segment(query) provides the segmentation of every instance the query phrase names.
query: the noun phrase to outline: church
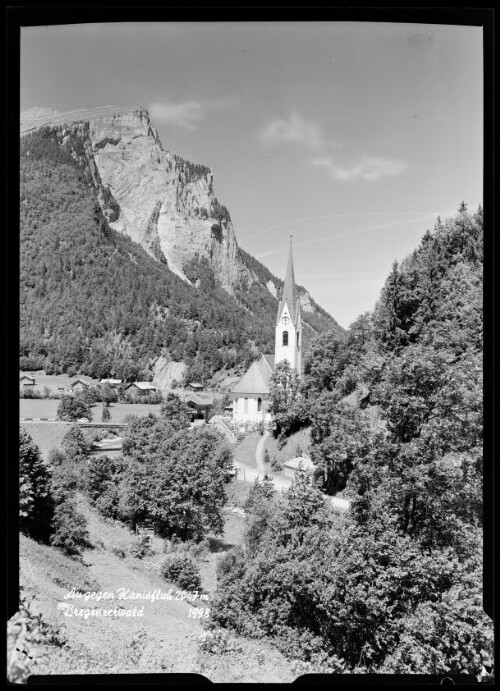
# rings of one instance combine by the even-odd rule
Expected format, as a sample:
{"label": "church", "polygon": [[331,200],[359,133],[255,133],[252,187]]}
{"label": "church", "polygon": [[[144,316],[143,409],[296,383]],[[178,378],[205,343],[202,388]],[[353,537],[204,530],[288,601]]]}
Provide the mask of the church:
{"label": "church", "polygon": [[297,372],[302,376],[302,330],[300,309],[294,275],[292,251],[292,239],[290,245],[283,288],[279,302],[275,330],[275,345],[274,354],[261,355],[260,360],[254,362],[232,390],[231,395],[233,402],[233,422],[240,424],[250,423],[271,422],[271,415],[269,411],[270,401],[270,379],[276,365],[286,359]]}

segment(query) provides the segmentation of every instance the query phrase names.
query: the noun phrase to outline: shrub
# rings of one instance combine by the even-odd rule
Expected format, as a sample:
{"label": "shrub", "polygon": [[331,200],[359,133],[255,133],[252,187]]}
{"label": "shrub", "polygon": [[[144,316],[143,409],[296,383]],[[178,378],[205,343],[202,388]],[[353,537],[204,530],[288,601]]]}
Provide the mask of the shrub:
{"label": "shrub", "polygon": [[19,397],[25,399],[42,399],[42,393],[34,387],[25,387],[21,386],[19,392]]}
{"label": "shrub", "polygon": [[126,557],[126,553],[124,548],[120,546],[113,546],[111,551],[113,551],[111,552],[120,558],[120,559],[124,559]]}
{"label": "shrub", "polygon": [[266,449],[265,448],[263,457],[264,459],[264,463],[270,463],[270,455],[268,450]]}
{"label": "shrub", "polygon": [[61,397],[57,412],[57,417],[63,421],[75,421],[81,418],[87,418],[90,422],[92,419],[92,415],[89,403],[80,396],[76,396],[68,394]]}
{"label": "shrub", "polygon": [[152,543],[150,535],[140,535],[135,539],[130,548],[130,551],[133,557],[140,559],[142,559],[145,557],[151,556],[155,553],[152,548]]}
{"label": "shrub", "polygon": [[283,469],[283,465],[281,461],[277,458],[274,455],[271,459],[270,464],[271,462],[271,468],[277,472],[279,472]]}
{"label": "shrub", "polygon": [[177,553],[173,553],[167,554],[161,568],[161,573],[165,580],[172,582],[183,589],[190,590],[198,590],[201,586],[201,579],[198,567],[192,559],[187,554]]}
{"label": "shrub", "polygon": [[243,509],[248,498],[250,490],[250,483],[235,479],[226,486],[226,505],[230,505],[241,508]]}
{"label": "shrub", "polygon": [[198,639],[199,650],[205,652],[216,655],[220,655],[230,653],[239,653],[243,651],[242,646],[237,643],[234,638],[230,636],[229,632],[225,629],[221,628],[216,628],[199,636]]}
{"label": "shrub", "polygon": [[62,501],[55,509],[53,522],[54,532],[50,540],[51,545],[59,549],[69,556],[80,556],[83,549],[88,548],[90,544],[88,539],[89,537],[84,516],[78,512],[75,505],[74,496],[70,494],[70,496]]}

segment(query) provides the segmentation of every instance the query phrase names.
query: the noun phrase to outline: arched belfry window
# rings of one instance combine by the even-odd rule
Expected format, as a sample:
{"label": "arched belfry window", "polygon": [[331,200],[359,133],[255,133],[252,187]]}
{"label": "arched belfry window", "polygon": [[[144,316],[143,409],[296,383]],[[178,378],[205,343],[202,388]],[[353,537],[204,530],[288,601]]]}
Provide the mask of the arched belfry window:
{"label": "arched belfry window", "polygon": [[282,340],[282,345],[284,346],[288,346],[288,331],[284,331],[283,333]]}
{"label": "arched belfry window", "polygon": [[260,412],[261,412],[262,408],[262,399],[259,397],[257,401],[257,411]]}

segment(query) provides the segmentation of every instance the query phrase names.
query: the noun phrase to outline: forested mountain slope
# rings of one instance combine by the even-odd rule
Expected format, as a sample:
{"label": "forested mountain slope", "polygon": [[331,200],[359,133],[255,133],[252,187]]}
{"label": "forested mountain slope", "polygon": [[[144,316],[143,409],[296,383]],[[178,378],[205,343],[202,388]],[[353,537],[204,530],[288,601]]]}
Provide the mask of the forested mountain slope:
{"label": "forested mountain slope", "polygon": [[[471,214],[463,203],[456,215],[425,234],[418,248],[402,264],[394,263],[374,312],[361,315],[342,338],[327,332],[316,339],[306,361],[303,393],[291,409],[300,424],[311,424],[312,459],[326,470],[329,493],[343,492],[352,502],[347,518],[334,518],[319,492],[300,477],[286,499],[274,495],[271,487],[262,486],[250,512],[245,549],[229,555],[222,566],[213,617],[219,624],[241,631],[274,636],[285,654],[301,655],[307,671],[455,674],[480,674],[483,665],[492,665],[493,626],[483,609],[482,539],[483,533],[483,473],[482,346],[483,218],[481,209]],[[358,405],[349,405],[345,397],[357,399]]]}
{"label": "forested mountain slope", "polygon": [[[37,129],[21,138],[21,216],[20,365],[22,369],[45,369],[48,373],[66,371],[97,377],[114,376],[129,380],[148,377],[159,355],[188,363],[188,377],[208,381],[217,372],[225,369],[240,371],[262,352],[273,350],[277,301],[257,275],[264,267],[241,251],[240,263],[253,281],[236,283],[232,295],[205,256],[197,255],[183,263],[184,280],[170,269],[159,253],[138,244],[124,234],[110,227],[115,202],[111,192],[100,184],[98,174],[91,164],[84,138],[76,131],[47,126]],[[304,313],[306,337],[331,327],[341,329],[331,317],[315,305]]]}

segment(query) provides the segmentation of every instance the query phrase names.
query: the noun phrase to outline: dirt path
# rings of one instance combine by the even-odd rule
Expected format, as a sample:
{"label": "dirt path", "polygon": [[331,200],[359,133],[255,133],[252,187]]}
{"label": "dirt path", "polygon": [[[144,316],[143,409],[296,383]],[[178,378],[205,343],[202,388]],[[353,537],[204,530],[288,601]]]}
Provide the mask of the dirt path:
{"label": "dirt path", "polygon": [[268,436],[269,438],[269,433],[267,430],[262,436],[259,441],[256,447],[255,454],[255,458],[257,470],[263,475],[266,473],[265,462],[264,464],[263,453],[264,449]]}

